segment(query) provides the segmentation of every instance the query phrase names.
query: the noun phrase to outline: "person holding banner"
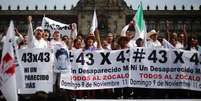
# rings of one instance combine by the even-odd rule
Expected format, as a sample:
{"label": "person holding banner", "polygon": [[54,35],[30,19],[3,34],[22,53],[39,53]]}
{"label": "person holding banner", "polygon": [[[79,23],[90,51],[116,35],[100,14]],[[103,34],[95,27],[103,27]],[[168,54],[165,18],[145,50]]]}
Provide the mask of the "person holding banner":
{"label": "person holding banner", "polygon": [[37,48],[47,48],[48,46],[47,42],[42,38],[44,37],[42,37],[44,32],[43,28],[39,26],[40,27],[37,27],[34,31],[34,36],[35,34],[34,41],[34,47]]}
{"label": "person holding banner", "polygon": [[[182,32],[178,37],[178,34],[174,32],[175,33],[170,34],[170,39],[169,40],[172,46],[177,49],[183,49],[185,45],[184,39],[184,35]],[[179,42],[179,40],[180,40],[180,41]]]}
{"label": "person holding banner", "polygon": [[[170,43],[172,48],[181,49],[185,49],[187,44],[187,35],[185,23],[182,28],[182,32],[180,34],[174,33],[176,32],[170,33],[169,28],[169,23],[170,22],[166,21],[166,33],[167,31],[166,37],[169,43],[168,44]],[[166,41],[165,43],[167,43]]]}
{"label": "person holding banner", "polygon": [[50,42],[50,46],[48,46],[52,49],[53,49],[54,56],[54,60],[53,69],[54,67],[53,71],[54,70],[53,79],[53,83],[55,86],[54,85],[55,89],[54,87],[55,90],[59,90],[59,82],[58,84],[60,77],[60,72],[66,72],[67,70],[67,68],[69,64],[66,60],[68,60],[68,53],[66,44],[61,40],[61,33],[60,35],[59,31],[54,31],[52,35],[53,39]]}
{"label": "person holding banner", "polygon": [[[101,50],[102,48],[99,34],[99,30],[97,28],[94,33],[95,35],[95,36],[91,33],[89,33],[85,41],[85,47],[83,51],[88,51],[93,52],[97,50]],[[96,98],[94,97],[98,96],[98,92],[101,92],[103,90],[96,91],[98,90],[90,90],[92,91],[88,91],[85,93],[83,94],[87,94],[86,97],[89,98]],[[95,42],[97,42],[97,47],[95,46]]]}

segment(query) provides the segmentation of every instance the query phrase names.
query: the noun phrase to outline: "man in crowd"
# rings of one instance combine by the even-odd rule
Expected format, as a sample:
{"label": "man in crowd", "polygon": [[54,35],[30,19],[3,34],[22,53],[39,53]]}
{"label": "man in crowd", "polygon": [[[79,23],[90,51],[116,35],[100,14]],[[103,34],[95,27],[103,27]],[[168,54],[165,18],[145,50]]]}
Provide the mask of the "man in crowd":
{"label": "man in crowd", "polygon": [[[32,47],[37,48],[47,48],[48,46],[47,42],[43,39],[43,37],[44,29],[40,26],[38,27],[34,30],[33,44],[35,45]],[[30,15],[28,18],[28,22],[31,23],[32,23],[31,20],[32,22],[32,18]],[[32,36],[27,36],[30,37]]]}
{"label": "man in crowd", "polygon": [[156,30],[151,30],[148,34],[148,36],[147,47],[151,47],[160,48],[161,47],[161,43],[157,40],[158,32],[154,31]]}
{"label": "man in crowd", "polygon": [[34,39],[34,47],[37,48],[47,48],[48,46],[47,42],[44,40],[42,36],[43,36],[44,31],[42,27],[37,27],[34,31],[35,38]]}

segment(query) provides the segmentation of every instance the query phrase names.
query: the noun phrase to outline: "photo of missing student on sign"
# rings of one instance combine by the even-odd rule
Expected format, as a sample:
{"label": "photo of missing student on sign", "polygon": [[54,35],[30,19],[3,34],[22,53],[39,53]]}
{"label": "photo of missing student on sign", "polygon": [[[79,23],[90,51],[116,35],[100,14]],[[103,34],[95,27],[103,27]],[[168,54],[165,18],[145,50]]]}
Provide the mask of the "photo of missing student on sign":
{"label": "photo of missing student on sign", "polygon": [[54,55],[55,53],[54,64],[54,71],[57,72],[68,72],[69,71],[71,67],[69,66],[71,66],[70,63],[69,56],[69,52],[66,48],[62,47],[59,46],[61,45],[57,45],[55,48],[55,51]]}

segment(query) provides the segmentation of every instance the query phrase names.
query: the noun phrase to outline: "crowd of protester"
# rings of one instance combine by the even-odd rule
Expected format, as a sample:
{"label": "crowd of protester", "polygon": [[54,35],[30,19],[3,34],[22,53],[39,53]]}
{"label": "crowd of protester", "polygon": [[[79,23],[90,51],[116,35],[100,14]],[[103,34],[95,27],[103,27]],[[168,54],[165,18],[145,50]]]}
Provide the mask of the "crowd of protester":
{"label": "crowd of protester", "polygon": [[[145,41],[143,38],[136,38],[134,30],[127,30],[124,34],[119,36],[114,34],[110,32],[105,36],[99,36],[102,35],[97,28],[94,33],[87,33],[89,34],[82,33],[78,33],[77,37],[75,38],[65,35],[62,36],[58,31],[54,31],[53,33],[49,33],[39,26],[34,31],[34,48],[53,48],[58,44],[72,51],[86,51],[107,50],[116,50],[130,48],[141,47],[164,48],[173,48],[192,51],[197,51],[201,52],[201,43],[198,39],[194,34],[189,35],[187,32],[185,24],[184,24],[181,32],[175,33],[177,32],[169,32],[169,27],[167,24],[167,31],[166,36],[160,36],[160,32],[155,30],[154,29],[147,33],[147,37]],[[42,91],[36,93],[27,97],[27,96],[23,95],[19,95],[20,101],[55,101],[53,100],[63,101],[87,98],[91,99],[100,98],[108,99],[129,98],[201,98],[201,92],[187,90],[169,89],[162,89],[128,88],[107,89],[99,90],[79,90],[77,91],[60,89],[58,79],[54,79],[55,81],[54,92],[48,94]],[[16,29],[16,41],[19,49],[27,49],[28,38],[29,39],[27,34],[23,35]],[[5,39],[5,36],[2,36],[1,42],[1,46]],[[133,21],[129,25],[130,27],[134,27]],[[29,22],[31,23],[32,18],[28,17]],[[167,43],[169,43],[171,47],[166,46]],[[55,74],[55,77],[58,77],[58,74]],[[0,99],[4,99],[1,97],[0,95]]]}

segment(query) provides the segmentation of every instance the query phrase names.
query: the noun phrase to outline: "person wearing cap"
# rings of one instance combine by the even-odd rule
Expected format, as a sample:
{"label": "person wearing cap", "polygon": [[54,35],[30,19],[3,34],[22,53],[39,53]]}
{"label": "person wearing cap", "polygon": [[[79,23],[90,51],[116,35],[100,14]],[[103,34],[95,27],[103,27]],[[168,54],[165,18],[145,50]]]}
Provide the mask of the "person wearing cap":
{"label": "person wearing cap", "polygon": [[149,41],[148,39],[147,43],[147,47],[156,47],[160,48],[161,46],[161,44],[157,39],[158,32],[154,31],[156,30],[151,30],[148,34]]}
{"label": "person wearing cap", "polygon": [[34,30],[35,39],[34,42],[34,47],[37,48],[47,48],[48,46],[47,42],[43,39],[43,35],[44,31],[42,27],[40,26],[38,27]]}
{"label": "person wearing cap", "polygon": [[[43,39],[43,37],[44,29],[40,26],[36,27],[36,29],[34,30],[34,34],[33,41],[34,45],[33,48],[47,48],[48,46],[47,42]],[[30,17],[29,15],[28,18],[29,23],[31,23],[32,19],[31,15]]]}

